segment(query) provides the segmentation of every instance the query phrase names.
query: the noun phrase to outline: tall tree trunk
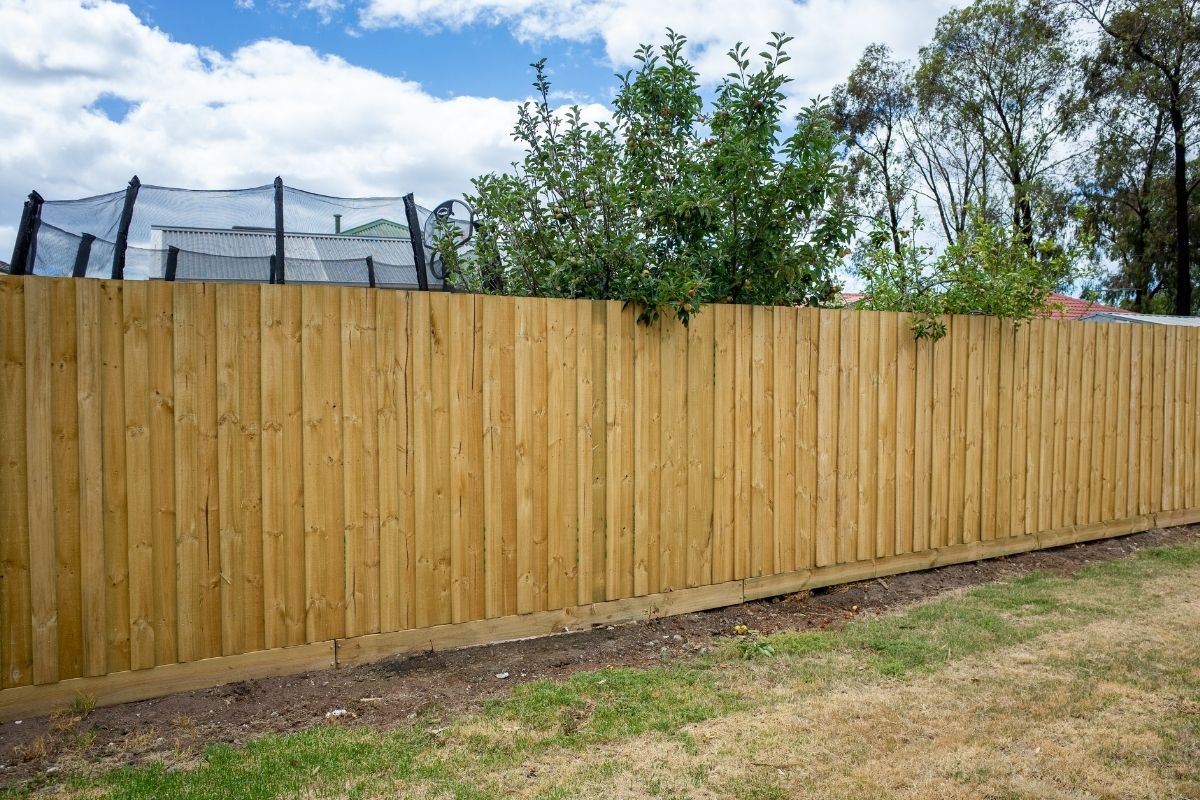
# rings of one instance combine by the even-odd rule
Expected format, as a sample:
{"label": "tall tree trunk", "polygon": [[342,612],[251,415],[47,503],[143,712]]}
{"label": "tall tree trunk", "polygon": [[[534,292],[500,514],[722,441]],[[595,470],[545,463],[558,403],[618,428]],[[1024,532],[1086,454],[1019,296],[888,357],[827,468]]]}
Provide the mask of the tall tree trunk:
{"label": "tall tree trunk", "polygon": [[1176,273],[1174,314],[1182,316],[1190,316],[1192,312],[1192,284],[1190,272],[1190,235],[1188,215],[1189,205],[1189,192],[1187,182],[1187,170],[1184,122],[1177,92],[1173,86],[1170,115],[1174,139],[1174,187],[1176,236],[1175,259]]}

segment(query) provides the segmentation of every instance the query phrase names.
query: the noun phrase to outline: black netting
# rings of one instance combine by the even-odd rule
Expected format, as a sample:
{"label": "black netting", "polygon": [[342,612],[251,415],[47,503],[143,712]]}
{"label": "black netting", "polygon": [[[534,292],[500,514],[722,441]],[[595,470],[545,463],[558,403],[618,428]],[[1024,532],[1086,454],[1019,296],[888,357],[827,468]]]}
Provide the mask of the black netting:
{"label": "black netting", "polygon": [[49,276],[71,276],[84,238],[43,222],[39,227],[37,235],[37,244],[31,271],[35,274]]}
{"label": "black netting", "polygon": [[369,286],[369,277],[366,259],[323,260],[295,259],[288,257],[286,261],[285,277],[286,283],[328,283]]}
{"label": "black netting", "polygon": [[41,219],[44,223],[66,231],[79,234],[89,233],[101,240],[115,241],[124,204],[125,192],[121,191],[83,199],[60,201],[45,201],[41,209]]}
{"label": "black netting", "polygon": [[[174,280],[268,282],[271,278],[271,259],[277,252],[274,185],[238,190],[189,190],[147,185],[138,188],[129,227],[122,275],[127,279],[169,279],[168,252],[178,251],[173,273]],[[413,250],[414,235],[418,242],[430,211],[417,206],[415,221],[409,219],[402,197],[339,198],[283,187],[285,263],[282,270],[285,282],[369,285],[368,257],[374,261],[377,286],[416,288],[418,283]],[[44,202],[31,270],[35,274],[65,276],[73,273],[86,235],[92,236],[84,274],[89,277],[111,277],[126,192],[122,191],[79,200]],[[429,287],[441,288],[442,282],[429,272]]]}
{"label": "black netting", "polygon": [[[176,258],[175,281],[231,282],[269,282],[271,275],[271,257],[245,257],[219,256],[179,251]],[[167,253],[159,251],[162,256],[162,263],[165,269],[167,262]]]}
{"label": "black netting", "polygon": [[[415,288],[419,285],[415,266],[411,264],[389,264],[376,261],[374,265],[377,286],[392,288]],[[441,287],[441,282],[429,274],[429,287]]]}

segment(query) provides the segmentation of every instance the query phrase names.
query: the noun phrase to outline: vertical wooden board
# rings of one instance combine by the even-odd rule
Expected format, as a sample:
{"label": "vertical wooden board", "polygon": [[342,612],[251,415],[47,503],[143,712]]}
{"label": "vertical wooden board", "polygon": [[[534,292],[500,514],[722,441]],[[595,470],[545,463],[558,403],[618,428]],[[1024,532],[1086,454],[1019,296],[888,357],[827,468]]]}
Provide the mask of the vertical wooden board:
{"label": "vertical wooden board", "polygon": [[607,359],[606,367],[608,377],[606,394],[608,438],[606,451],[608,464],[606,493],[607,557],[606,592],[608,599],[630,596],[633,590],[633,490],[634,471],[633,436],[634,431],[633,394],[634,375],[632,343],[636,325],[634,309],[622,307],[620,303],[610,301],[605,303],[606,313]]}
{"label": "vertical wooden board", "polygon": [[106,586],[108,668],[110,672],[130,669],[130,644],[128,533],[128,520],[125,447],[123,356],[123,283],[115,281],[101,282],[100,314],[102,447],[104,471],[103,475],[104,555]]}
{"label": "vertical wooden board", "polygon": [[575,437],[575,359],[574,314],[569,301],[549,300],[547,304],[547,357],[546,364],[548,393],[547,432],[548,492],[548,608],[561,608],[574,605],[577,594],[574,578],[576,559]]}
{"label": "vertical wooden board", "polygon": [[546,456],[547,440],[546,325],[546,303],[538,298],[527,302],[528,310],[527,319],[529,365],[525,388],[524,410],[520,413],[529,425],[524,438],[529,464],[529,478],[528,525],[519,525],[518,537],[529,536],[526,565],[522,571],[522,578],[528,582],[529,607],[536,611],[545,610],[547,601],[548,556],[547,543],[547,512],[548,508]]}
{"label": "vertical wooden board", "polygon": [[[377,477],[379,540],[378,584],[379,590],[379,629],[385,633],[402,629],[401,609],[403,556],[401,546],[400,521],[401,505],[400,478],[404,457],[401,447],[400,405],[406,401],[398,389],[401,359],[407,336],[401,329],[403,293],[395,292],[378,292],[375,298],[375,322],[376,344],[373,362],[375,393],[369,413],[374,414],[377,436]],[[266,418],[264,413],[264,438],[267,434]],[[264,409],[267,388],[264,384]]]}
{"label": "vertical wooden board", "polygon": [[562,415],[559,421],[561,434],[563,458],[562,466],[563,474],[562,496],[559,508],[559,545],[557,552],[559,556],[558,579],[561,583],[563,607],[575,606],[578,597],[579,557],[579,539],[578,516],[579,495],[577,482],[579,454],[577,447],[579,370],[577,357],[578,349],[578,330],[575,303],[562,300],[563,328],[563,371]]}
{"label": "vertical wooden board", "polygon": [[174,345],[173,286],[163,282],[150,282],[148,292],[148,361],[149,393],[150,487],[152,553],[151,568],[153,577],[152,600],[152,622],[156,664],[168,664],[177,661],[175,500],[174,483],[174,394],[173,357]]}
{"label": "vertical wooden board", "polygon": [[[100,378],[101,370],[100,343],[100,285],[98,281],[79,281],[76,285],[77,357],[77,401],[79,444],[79,509],[82,669],[85,677],[107,673],[106,622],[104,560],[104,523],[102,511],[103,468]],[[198,587],[189,587],[193,596]],[[6,447],[5,453],[14,452]]]}
{"label": "vertical wooden board", "polygon": [[741,579],[749,576],[753,532],[752,527],[753,424],[752,345],[752,308],[738,305],[735,309],[738,328],[735,335],[734,410],[733,434],[735,442],[734,455],[734,538],[733,544],[734,578]]}
{"label": "vertical wooden board", "polygon": [[715,318],[712,311],[706,310],[691,319],[687,332],[687,459],[688,471],[687,494],[687,566],[686,583],[690,588],[712,584],[712,545],[714,493],[714,324]]}
{"label": "vertical wooden board", "polygon": [[[998,449],[998,432],[1001,425],[998,396],[998,388],[1000,373],[999,337],[1000,333],[1000,319],[990,317],[983,319],[984,333],[984,353],[982,375],[983,385],[981,422],[982,428],[980,482],[980,525],[979,535],[981,540],[991,540],[997,537],[996,509],[997,483],[999,462]],[[1007,427],[1007,419],[1003,424]]]}
{"label": "vertical wooden board", "polygon": [[[470,422],[471,406],[476,402],[473,394],[474,348],[474,301],[472,295],[456,294],[449,297],[448,337],[450,469],[449,504],[450,514],[448,531],[451,549],[451,605],[453,622],[462,622],[472,618],[474,566],[469,543],[475,537],[471,522],[473,514],[472,506],[477,503],[472,482],[472,441],[475,435]],[[551,445],[549,456],[553,459],[557,454]]]}
{"label": "vertical wooden board", "polygon": [[245,592],[246,582],[245,566],[246,534],[242,526],[242,481],[247,477],[244,451],[240,444],[241,383],[244,377],[241,365],[241,329],[237,285],[216,286],[217,400],[218,483],[220,538],[220,577],[218,581],[221,610],[221,653],[227,655],[242,652],[242,640],[246,622]]}
{"label": "vertical wooden board", "polygon": [[344,636],[344,565],[343,444],[341,426],[341,381],[340,288],[307,285],[302,288],[303,325],[302,346],[304,435],[305,547],[307,612],[306,635],[309,642]]}
{"label": "vertical wooden board", "polygon": [[300,287],[262,286],[260,316],[261,322],[261,431],[264,622],[264,643],[269,648],[301,644],[305,639],[306,600],[303,459],[304,416],[301,366],[302,318]]}
{"label": "vertical wooden board", "polygon": [[576,424],[575,437],[576,459],[576,527],[578,534],[576,584],[578,605],[585,605],[593,601],[593,575],[595,570],[593,544],[597,532],[594,526],[595,513],[594,478],[596,471],[597,442],[601,431],[594,426],[596,383],[592,365],[595,345],[593,330],[593,304],[589,302],[577,302],[572,305],[574,316],[576,340]]}
{"label": "vertical wooden board", "polygon": [[687,330],[677,319],[668,317],[662,320],[661,353],[661,431],[660,450],[663,467],[660,488],[659,543],[658,562],[661,590],[673,590],[685,587],[687,574],[687,396]]}
{"label": "vertical wooden board", "polygon": [[[773,415],[774,451],[772,496],[774,500],[773,517],[774,572],[791,572],[796,569],[795,502],[797,440],[796,435],[797,408],[795,371],[796,359],[796,336],[797,311],[789,307],[773,308],[773,382],[774,392]],[[692,395],[698,400],[701,393]]]}
{"label": "vertical wooden board", "polygon": [[240,493],[241,504],[238,510],[243,538],[243,599],[245,617],[240,648],[244,653],[265,648],[263,541],[261,509],[262,505],[261,460],[261,331],[260,286],[248,284],[237,285],[237,300],[239,307],[239,406],[238,446],[242,452],[241,461],[244,471]]}
{"label": "vertical wooden board", "polygon": [[[401,624],[403,628],[415,627],[416,602],[417,524],[416,477],[418,468],[416,460],[415,408],[419,390],[415,381],[417,356],[414,323],[414,294],[406,293],[397,303],[399,335],[402,339],[397,354],[397,434],[400,451],[397,455],[400,505],[397,552],[400,562],[397,572],[401,583],[399,594]],[[511,408],[512,384],[511,371],[512,337],[511,325],[506,336],[509,372],[507,383],[509,401],[508,442],[511,446],[512,422]],[[515,490],[512,486],[510,469],[508,485],[512,500],[509,506],[513,523],[509,529],[515,528]],[[514,577],[508,587],[515,614],[515,572]],[[508,554],[510,563],[515,556],[510,547]],[[510,446],[507,456],[511,465],[512,450]],[[511,313],[511,301],[508,306]]]}
{"label": "vertical wooden board", "polygon": [[607,599],[608,505],[608,403],[607,399],[608,381],[608,354],[607,333],[609,306],[605,301],[591,301],[590,306],[591,323],[590,342],[592,381],[591,431],[592,453],[591,491],[592,495],[591,538],[592,558],[591,596],[594,603]]}
{"label": "vertical wooden board", "polygon": [[1155,341],[1157,332],[1155,328],[1138,328],[1141,366],[1140,375],[1140,385],[1138,394],[1139,408],[1137,476],[1138,480],[1138,514],[1152,513],[1154,509],[1151,470],[1154,408],[1154,387],[1156,372],[1154,360]]}
{"label": "vertical wooden board", "polygon": [[1150,437],[1151,451],[1147,470],[1150,480],[1148,503],[1151,512],[1162,510],[1165,455],[1165,434],[1167,366],[1166,354],[1169,338],[1168,326],[1156,326],[1153,337],[1153,376],[1151,390],[1150,421]]}
{"label": "vertical wooden board", "polygon": [[501,484],[506,477],[500,474],[500,449],[499,388],[501,377],[499,373],[499,339],[501,335],[498,319],[499,304],[488,298],[483,298],[477,308],[481,323],[481,339],[478,344],[482,351],[481,402],[483,437],[481,448],[483,488],[483,511],[485,572],[484,576],[485,612],[488,619],[503,615],[502,526]]}
{"label": "vertical wooden board", "polygon": [[1100,520],[1117,520],[1114,498],[1115,493],[1116,451],[1117,408],[1119,391],[1119,365],[1118,356],[1120,341],[1120,328],[1115,325],[1105,325],[1103,333],[1105,369],[1097,377],[1104,393],[1104,409],[1096,422],[1103,454],[1100,484]]}
{"label": "vertical wooden board", "polygon": [[[445,530],[436,517],[434,500],[435,482],[432,469],[434,445],[432,405],[433,370],[438,367],[431,361],[431,294],[414,293],[411,297],[413,424],[412,454],[414,474],[414,588],[413,627],[420,628],[436,624],[435,547],[434,538],[445,535]],[[522,451],[518,449],[517,479],[519,492],[523,484]]]}
{"label": "vertical wooden board", "polygon": [[917,505],[915,501],[916,486],[915,481],[917,389],[917,358],[918,346],[911,329],[912,317],[906,313],[894,316],[894,339],[896,351],[895,368],[895,389],[896,403],[895,418],[896,454],[894,471],[896,484],[895,488],[894,553],[899,554],[914,552],[914,516]]}
{"label": "vertical wooden board", "polygon": [[896,339],[896,318],[894,314],[879,314],[879,324],[877,421],[878,431],[876,449],[876,504],[874,553],[877,558],[895,555],[899,530],[896,524],[897,448],[897,425],[899,421],[896,391],[898,364],[898,355]]}
{"label": "vertical wooden board", "polygon": [[1176,328],[1172,326],[1165,326],[1163,369],[1157,373],[1163,386],[1163,403],[1158,407],[1163,421],[1162,446],[1162,458],[1156,460],[1156,464],[1161,464],[1161,489],[1157,496],[1161,510],[1172,510],[1174,506],[1174,461],[1176,386],[1176,378],[1179,368]]}
{"label": "vertical wooden board", "polygon": [[51,408],[53,452],[52,457],[52,485],[60,501],[53,504],[56,571],[55,577],[58,633],[58,667],[60,680],[83,675],[83,642],[79,510],[80,484],[80,459],[78,413],[78,364],[77,351],[76,280],[52,281],[50,302],[54,312],[51,334]]}
{"label": "vertical wooden board", "polygon": [[1028,421],[1027,416],[1028,412],[1030,380],[1036,371],[1031,354],[1030,324],[1026,323],[1017,326],[1011,335],[1013,339],[1012,420],[1011,439],[1009,512],[1010,522],[1007,535],[1018,536],[1025,533],[1026,511]]}
{"label": "vertical wooden board", "polygon": [[797,569],[811,568],[815,563],[817,504],[817,445],[820,314],[814,309],[798,309],[796,356],[797,445],[796,488],[796,535]]}
{"label": "vertical wooden board", "polygon": [[771,308],[755,305],[750,310],[751,335],[750,414],[750,550],[747,577],[773,573],[773,517],[770,492],[771,466],[773,461],[772,410],[774,401],[772,375],[773,361]]}
{"label": "vertical wooden board", "polygon": [[30,536],[28,513],[26,406],[26,316],[25,301],[26,279],[0,276],[0,378],[0,401],[6,411],[0,417],[0,529],[4,534],[0,539],[0,683],[3,688],[30,684],[33,680],[33,641],[31,611]]}
{"label": "vertical wooden board", "polygon": [[1198,339],[1196,333],[1189,330],[1184,333],[1187,344],[1187,367],[1185,380],[1186,400],[1184,411],[1185,424],[1183,449],[1185,457],[1183,508],[1196,508],[1197,458],[1196,438],[1197,416],[1200,411],[1197,402],[1197,380],[1198,356],[1197,349]]}
{"label": "vertical wooden board", "polygon": [[471,501],[467,507],[467,537],[466,557],[471,587],[469,609],[469,619],[482,619],[486,617],[486,588],[485,583],[486,551],[484,515],[485,501],[482,467],[483,426],[482,409],[482,298],[475,296],[471,303],[471,334],[472,340],[470,378],[465,424],[467,432],[467,490]]}
{"label": "vertical wooden board", "polygon": [[345,632],[347,636],[374,633],[380,631],[380,543],[378,424],[376,403],[376,348],[377,344],[376,305],[379,292],[349,288],[341,290],[341,348],[342,433],[344,444],[344,528],[346,540],[344,574]]}
{"label": "vertical wooden board", "polygon": [[839,370],[839,419],[837,431],[837,510],[836,527],[838,564],[857,559],[858,527],[858,443],[859,411],[859,312],[847,309],[839,312],[840,341]]}
{"label": "vertical wooden board", "polygon": [[1012,451],[1014,422],[1014,393],[1013,384],[1015,335],[1013,324],[1006,320],[992,320],[990,333],[994,346],[992,350],[996,363],[994,368],[996,373],[995,396],[996,420],[993,426],[995,441],[994,459],[995,489],[993,501],[994,517],[988,538],[1001,538],[1009,536],[1012,530]]}
{"label": "vertical wooden board", "polygon": [[728,305],[712,305],[710,309],[714,319],[714,367],[713,466],[713,532],[712,581],[716,583],[732,580],[734,575],[735,483],[735,460],[736,390],[735,384],[737,327],[735,307]]}
{"label": "vertical wooden board", "polygon": [[1116,352],[1116,375],[1117,399],[1111,422],[1115,432],[1114,445],[1115,466],[1113,476],[1114,495],[1112,519],[1121,519],[1131,516],[1133,512],[1129,500],[1129,473],[1132,468],[1129,447],[1131,423],[1130,397],[1133,383],[1132,334],[1133,325],[1118,325],[1115,329],[1117,345]]}
{"label": "vertical wooden board", "polygon": [[912,551],[919,552],[934,546],[936,532],[933,523],[933,511],[932,494],[936,484],[933,457],[933,450],[936,443],[934,428],[934,361],[935,343],[927,338],[914,342],[915,380],[914,393],[913,492],[913,528]]}
{"label": "vertical wooden board", "polygon": [[1088,467],[1087,486],[1086,520],[1089,524],[1102,521],[1103,491],[1102,481],[1105,463],[1104,432],[1108,418],[1106,413],[1107,399],[1108,341],[1107,336],[1110,325],[1097,323],[1091,335],[1094,339],[1093,352],[1094,365],[1091,376],[1092,413],[1084,419],[1090,443],[1090,457],[1086,463]]}
{"label": "vertical wooden board", "polygon": [[1142,474],[1143,430],[1142,419],[1144,415],[1142,385],[1147,382],[1145,373],[1152,372],[1152,364],[1146,363],[1145,333],[1148,326],[1132,325],[1128,327],[1130,375],[1129,388],[1129,404],[1125,412],[1129,422],[1127,466],[1127,497],[1128,517],[1143,513],[1141,480]]}
{"label": "vertical wooden board", "polygon": [[877,534],[875,530],[877,499],[878,436],[879,334],[880,321],[878,312],[859,312],[859,333],[858,462],[858,477],[856,494],[858,527],[855,551],[857,559],[864,560],[875,557]]}
{"label": "vertical wooden board", "polygon": [[[213,545],[219,546],[219,501],[217,489],[216,404],[216,323],[213,287],[205,284],[178,284],[175,288],[174,388],[175,400],[175,446],[177,596],[178,651],[180,661],[192,661],[220,654],[219,551],[215,554]],[[213,580],[214,565],[218,578]]]}
{"label": "vertical wooden board", "polygon": [[970,389],[970,350],[972,346],[972,318],[964,316],[955,316],[952,321],[949,334],[952,351],[950,398],[949,486],[947,512],[947,544],[960,544],[964,542],[964,519],[967,515],[966,501],[967,473],[968,405],[972,404]]}
{"label": "vertical wooden board", "polygon": [[55,493],[52,468],[51,367],[51,333],[53,325],[49,280],[33,278],[25,280],[24,390],[25,420],[26,492],[27,505],[28,557],[32,651],[32,683],[37,684],[53,683],[59,679],[58,627],[56,549],[53,504]]}
{"label": "vertical wooden board", "polygon": [[501,514],[504,525],[501,532],[505,614],[516,614],[518,607],[518,486],[515,480],[517,459],[516,421],[517,417],[516,394],[516,381],[517,307],[515,298],[506,298],[502,303],[500,322],[505,332],[500,345],[500,372],[501,376],[499,402],[501,461],[503,481],[501,488]]}
{"label": "vertical wooden board", "polygon": [[[486,534],[486,613],[489,618],[515,613],[515,586],[507,585],[516,562],[512,539],[516,529],[513,448],[504,449],[506,442],[511,444],[513,433],[512,401],[513,381],[512,369],[515,303],[510,298],[481,298],[482,338],[482,403],[484,434],[482,446],[484,494],[484,523]],[[510,401],[506,407],[504,400],[506,395]]]}
{"label": "vertical wooden board", "polygon": [[815,566],[826,566],[836,563],[838,558],[838,493],[839,421],[841,311],[822,310],[818,313],[819,355],[817,382],[816,468]]}
{"label": "vertical wooden board", "polygon": [[930,437],[932,441],[929,454],[930,496],[930,528],[928,544],[930,548],[944,547],[948,542],[951,439],[951,400],[950,395],[954,351],[953,318],[945,318],[946,335],[930,345],[932,366],[931,371],[931,400]]}
{"label": "vertical wooden board", "polygon": [[153,575],[153,515],[150,491],[152,446],[149,421],[150,402],[148,297],[148,282],[132,281],[123,286],[123,408],[126,466],[125,474],[128,503],[128,550],[126,556],[129,573],[130,657],[133,670],[155,666]]}
{"label": "vertical wooden board", "polygon": [[984,377],[987,370],[986,332],[987,322],[982,316],[974,316],[969,319],[967,351],[967,378],[963,407],[963,418],[965,425],[963,508],[962,534],[964,542],[975,542],[981,539],[983,440],[983,413],[985,400]]}
{"label": "vertical wooden board", "polygon": [[1085,422],[1091,411],[1091,375],[1094,370],[1094,325],[1071,325],[1071,349],[1067,390],[1066,416],[1062,421],[1066,428],[1066,463],[1063,482],[1064,506],[1061,519],[1056,516],[1056,521],[1062,525],[1080,524],[1085,522],[1087,501],[1085,483],[1090,467],[1090,443]]}
{"label": "vertical wooden board", "polygon": [[1025,420],[1026,432],[1024,473],[1025,477],[1023,532],[1027,534],[1036,532],[1040,501],[1038,495],[1040,488],[1040,438],[1041,434],[1042,380],[1044,370],[1043,355],[1046,336],[1046,327],[1043,320],[1034,320],[1028,323],[1026,414]]}
{"label": "vertical wooden board", "polygon": [[1078,364],[1078,358],[1081,342],[1077,341],[1078,329],[1069,321],[1053,320],[1050,324],[1058,329],[1056,357],[1054,402],[1052,415],[1053,427],[1052,437],[1053,447],[1051,474],[1051,489],[1052,497],[1048,526],[1056,529],[1069,524],[1067,516],[1073,516],[1074,502],[1069,503],[1072,514],[1068,515],[1068,497],[1074,497],[1067,491],[1067,453],[1072,444],[1068,434],[1071,429],[1068,405],[1073,374],[1072,363]]}
{"label": "vertical wooden board", "polygon": [[632,343],[635,372],[634,392],[635,418],[634,444],[636,455],[634,470],[636,478],[634,486],[635,509],[634,516],[634,593],[639,596],[658,591],[662,581],[660,570],[661,493],[662,473],[660,450],[663,438],[661,392],[674,375],[664,376],[662,371],[674,365],[663,365],[661,342],[664,322],[660,320],[651,325],[637,325]]}
{"label": "vertical wooden board", "polygon": [[1042,322],[1043,333],[1042,370],[1039,398],[1041,402],[1038,428],[1039,446],[1039,455],[1037,497],[1038,507],[1036,531],[1050,530],[1053,526],[1052,516],[1055,500],[1053,493],[1055,461],[1054,456],[1056,408],[1056,377],[1060,351],[1059,334],[1062,324],[1047,320]]}
{"label": "vertical wooden board", "polygon": [[[449,378],[451,370],[449,359],[449,294],[435,293],[430,297],[431,407],[431,438],[427,464],[432,473],[432,515],[434,520],[432,573],[434,596],[432,603],[434,625],[452,622],[450,514],[451,494],[449,406]],[[542,388],[535,411],[538,420],[534,430],[535,448],[534,466],[540,486],[535,482],[539,501],[536,506],[541,522],[541,537],[539,541],[541,555],[538,590],[544,604],[545,590],[545,480],[544,469],[545,459],[544,307],[537,307],[540,332],[534,344],[541,346],[534,361],[535,377]]]}

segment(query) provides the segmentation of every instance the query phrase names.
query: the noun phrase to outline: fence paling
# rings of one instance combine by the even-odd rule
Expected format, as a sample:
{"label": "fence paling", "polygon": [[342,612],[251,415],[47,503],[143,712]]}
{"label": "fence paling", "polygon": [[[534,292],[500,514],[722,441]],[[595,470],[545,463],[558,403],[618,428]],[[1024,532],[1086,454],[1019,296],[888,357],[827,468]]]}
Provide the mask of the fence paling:
{"label": "fence paling", "polygon": [[[1200,330],[1041,321],[1016,329],[1001,320],[954,316],[941,342],[913,341],[907,315],[852,311],[720,306],[706,308],[686,329],[670,319],[645,328],[620,303],[373,291],[363,288],[153,283],[5,277],[0,280],[0,578],[0,709],[15,688],[354,637],[379,636],[360,653],[380,653],[404,631],[514,619],[462,630],[463,641],[521,630],[521,617],[611,602],[611,614],[659,613],[725,596],[700,590],[751,581],[755,594],[845,575],[922,568],[944,557],[978,557],[1137,528],[1194,517],[1200,427],[1193,418],[1200,391]],[[241,662],[264,669],[270,655]]]}

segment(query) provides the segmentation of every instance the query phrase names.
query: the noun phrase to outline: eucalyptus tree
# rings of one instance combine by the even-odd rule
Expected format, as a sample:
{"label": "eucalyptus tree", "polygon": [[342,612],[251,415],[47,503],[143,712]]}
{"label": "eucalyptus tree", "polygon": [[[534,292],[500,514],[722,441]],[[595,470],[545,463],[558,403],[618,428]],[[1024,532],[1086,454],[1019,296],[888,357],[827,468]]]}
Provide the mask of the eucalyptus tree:
{"label": "eucalyptus tree", "polygon": [[1190,315],[1193,311],[1191,225],[1190,219],[1191,199],[1198,181],[1189,171],[1189,144],[1196,124],[1198,83],[1200,79],[1200,0],[1072,0],[1074,7],[1104,33],[1104,39],[1096,59],[1098,66],[1107,68],[1116,75],[1112,82],[1127,100],[1141,101],[1165,115],[1170,133],[1171,188],[1174,229],[1173,311],[1178,315]]}
{"label": "eucalyptus tree", "polygon": [[846,82],[835,87],[832,94],[833,120],[853,150],[849,162],[856,197],[864,204],[867,218],[883,215],[894,253],[899,256],[903,246],[900,219],[902,206],[911,194],[913,182],[913,166],[905,144],[907,127],[911,124],[915,101],[910,68],[905,64],[894,61],[889,46],[876,43],[868,46]]}
{"label": "eucalyptus tree", "polygon": [[[1079,124],[1070,77],[1074,60],[1068,14],[1052,0],[979,0],[963,8],[950,11],[939,19],[932,42],[921,50],[916,82],[921,108],[957,117],[957,127],[966,135],[978,135],[982,151],[1006,184],[1012,224],[1031,253],[1035,242],[1035,208],[1048,198],[1039,197],[1038,187],[1047,183],[1064,163],[1077,154],[1068,145]],[[985,168],[978,174],[986,198],[993,191]]]}

